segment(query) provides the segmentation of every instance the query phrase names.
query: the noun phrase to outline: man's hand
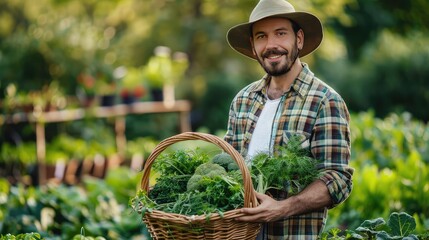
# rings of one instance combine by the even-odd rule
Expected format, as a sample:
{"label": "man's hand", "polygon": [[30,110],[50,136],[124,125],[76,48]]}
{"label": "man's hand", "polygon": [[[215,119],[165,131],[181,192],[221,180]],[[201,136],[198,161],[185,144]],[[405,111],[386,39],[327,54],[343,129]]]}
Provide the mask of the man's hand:
{"label": "man's hand", "polygon": [[326,185],[322,181],[316,180],[301,192],[297,195],[292,196],[284,200],[278,201],[264,194],[256,193],[256,196],[259,201],[260,205],[254,208],[242,208],[241,211],[244,215],[236,218],[237,221],[258,222],[270,222],[279,220],[290,216],[302,214],[326,207],[330,206],[333,204]]}
{"label": "man's hand", "polygon": [[278,201],[274,199],[267,195],[259,193],[256,193],[256,196],[259,201],[260,205],[254,208],[242,208],[240,212],[246,215],[241,217],[236,218],[237,221],[256,222],[269,222],[278,220],[284,217],[284,212],[285,208],[284,205],[284,201]]}

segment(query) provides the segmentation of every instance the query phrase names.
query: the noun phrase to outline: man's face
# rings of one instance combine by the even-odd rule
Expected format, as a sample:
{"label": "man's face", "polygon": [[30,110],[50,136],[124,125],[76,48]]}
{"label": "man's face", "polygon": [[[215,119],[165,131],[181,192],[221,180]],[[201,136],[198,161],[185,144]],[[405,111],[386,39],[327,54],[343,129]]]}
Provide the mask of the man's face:
{"label": "man's face", "polygon": [[300,29],[297,34],[294,33],[291,21],[284,18],[268,18],[259,21],[253,24],[252,39],[253,50],[256,56],[258,61],[268,74],[274,76],[279,76],[289,72],[299,54],[298,46],[301,50],[303,42],[303,33]]}

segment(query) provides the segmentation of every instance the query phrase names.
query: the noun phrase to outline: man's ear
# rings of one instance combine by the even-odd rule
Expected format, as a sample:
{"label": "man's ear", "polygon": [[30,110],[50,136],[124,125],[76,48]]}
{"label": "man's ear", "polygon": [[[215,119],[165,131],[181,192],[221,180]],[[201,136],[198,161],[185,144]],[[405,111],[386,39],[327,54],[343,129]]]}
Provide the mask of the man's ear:
{"label": "man's ear", "polygon": [[299,50],[303,50],[302,49],[304,45],[304,33],[302,29],[299,29],[297,33],[296,32],[297,38],[297,46]]}

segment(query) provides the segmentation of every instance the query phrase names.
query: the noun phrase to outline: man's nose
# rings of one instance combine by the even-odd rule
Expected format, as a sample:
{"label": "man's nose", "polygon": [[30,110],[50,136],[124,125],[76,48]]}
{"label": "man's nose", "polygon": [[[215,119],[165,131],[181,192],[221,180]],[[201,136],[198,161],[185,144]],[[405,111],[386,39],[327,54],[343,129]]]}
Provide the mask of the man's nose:
{"label": "man's nose", "polygon": [[275,38],[277,37],[270,35],[272,36],[267,36],[266,49],[276,49],[278,46],[278,39]]}

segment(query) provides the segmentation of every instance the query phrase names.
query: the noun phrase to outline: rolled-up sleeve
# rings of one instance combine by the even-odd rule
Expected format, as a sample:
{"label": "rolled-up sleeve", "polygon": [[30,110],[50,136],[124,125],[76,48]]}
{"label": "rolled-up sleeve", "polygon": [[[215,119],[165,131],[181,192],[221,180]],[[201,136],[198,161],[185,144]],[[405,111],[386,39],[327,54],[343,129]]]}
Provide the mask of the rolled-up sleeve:
{"label": "rolled-up sleeve", "polygon": [[319,166],[321,174],[320,180],[326,184],[333,203],[332,208],[345,201],[351,193],[353,187],[352,180],[354,169],[349,166],[349,162],[351,154],[350,125],[350,116],[347,107],[341,98],[337,94],[325,102],[320,109],[312,137],[311,150],[316,159],[322,160]]}

